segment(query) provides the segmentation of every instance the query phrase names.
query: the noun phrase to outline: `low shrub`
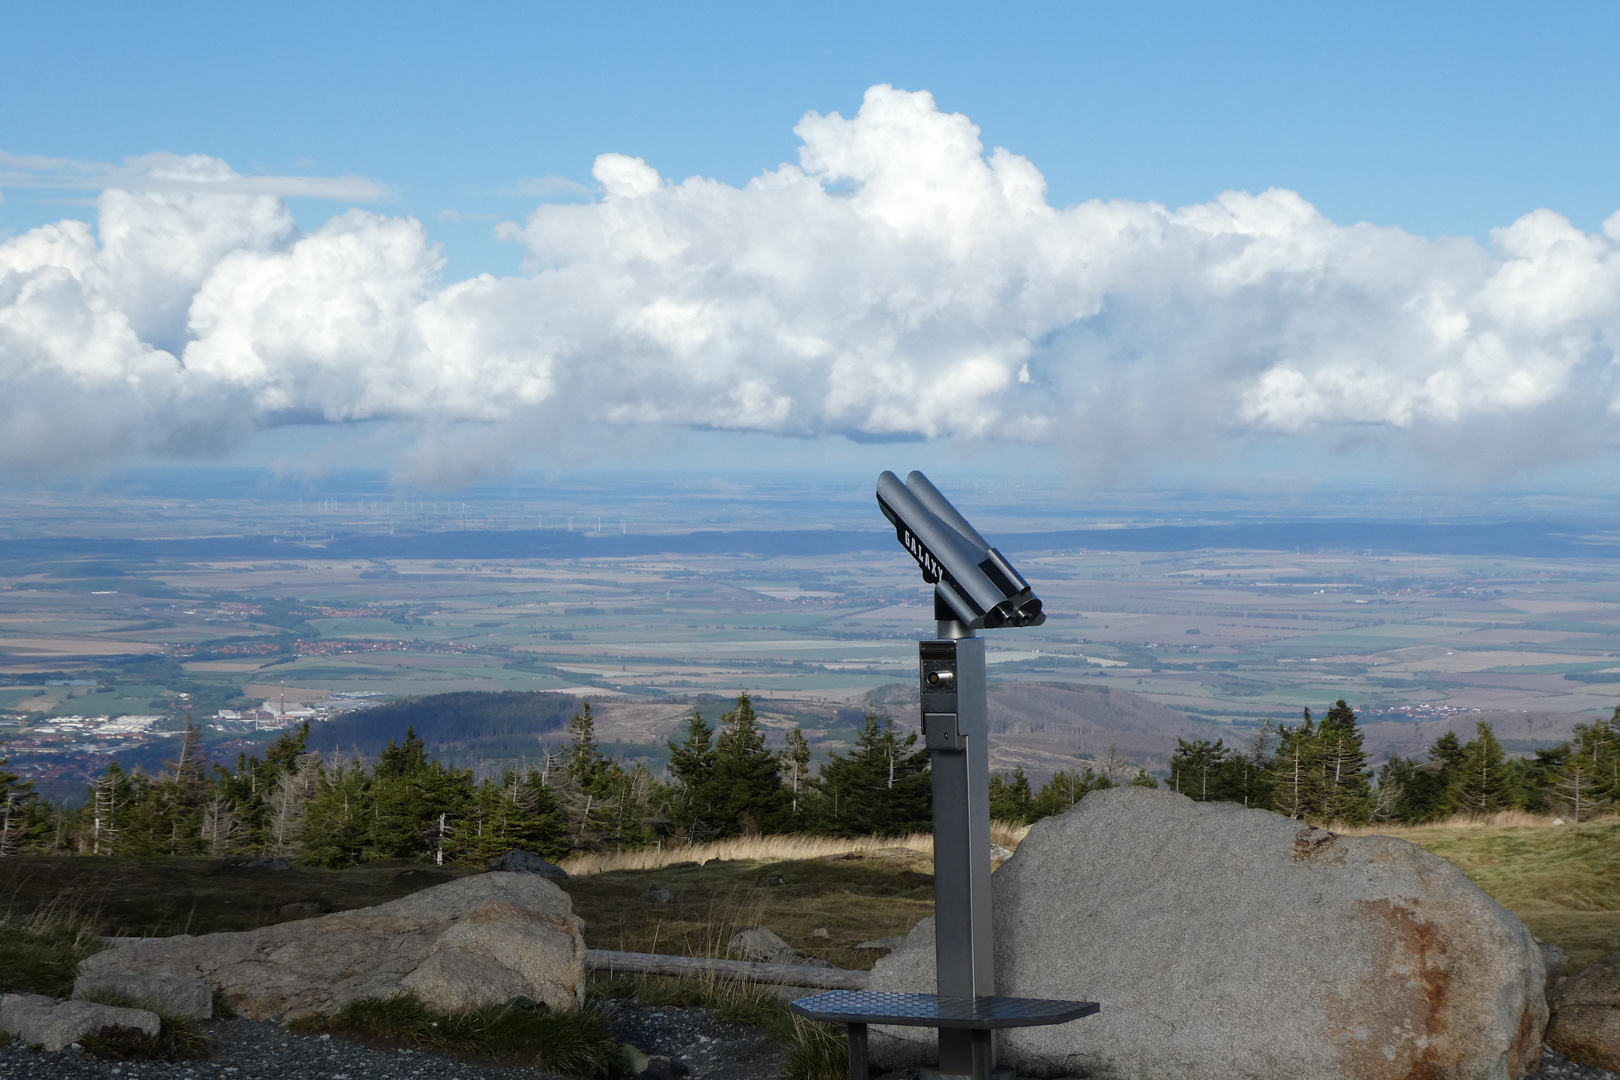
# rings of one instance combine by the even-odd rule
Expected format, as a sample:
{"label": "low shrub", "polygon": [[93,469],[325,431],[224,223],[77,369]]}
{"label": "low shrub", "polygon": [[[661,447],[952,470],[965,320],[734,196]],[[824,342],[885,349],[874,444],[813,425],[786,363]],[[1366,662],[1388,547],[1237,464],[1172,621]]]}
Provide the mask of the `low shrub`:
{"label": "low shrub", "polygon": [[757,1026],[788,1051],[783,1074],[785,1080],[842,1080],[847,1070],[847,1037],[842,1027],[806,1020],[792,1013],[779,987],[706,975],[673,977],[650,975],[620,975],[593,980],[590,992],[593,998],[634,1002],[650,1006],[698,1007],[712,1010],[718,1018],[730,1022]]}
{"label": "low shrub", "polygon": [[133,1029],[113,1030],[85,1038],[81,1043],[87,1052],[104,1059],[137,1059],[175,1061],[203,1060],[211,1055],[211,1042],[203,1027],[195,1020],[153,1008],[146,1002],[109,989],[95,989],[84,995],[82,999],[116,1007],[144,1009],[156,1013],[160,1021],[160,1032],[153,1038]]}
{"label": "low shrub", "polygon": [[91,921],[73,909],[51,906],[29,915],[0,914],[0,993],[36,993],[61,998],[71,994],[79,962],[109,945],[106,940],[91,932]]}
{"label": "low shrub", "polygon": [[334,1015],[296,1020],[289,1027],[303,1033],[328,1033],[375,1045],[404,1046],[466,1058],[527,1064],[546,1072],[606,1077],[622,1057],[605,1017],[590,1009],[555,1011],[523,997],[504,1004],[453,1013],[439,1013],[411,994],[386,999],[374,998],[353,1001]]}

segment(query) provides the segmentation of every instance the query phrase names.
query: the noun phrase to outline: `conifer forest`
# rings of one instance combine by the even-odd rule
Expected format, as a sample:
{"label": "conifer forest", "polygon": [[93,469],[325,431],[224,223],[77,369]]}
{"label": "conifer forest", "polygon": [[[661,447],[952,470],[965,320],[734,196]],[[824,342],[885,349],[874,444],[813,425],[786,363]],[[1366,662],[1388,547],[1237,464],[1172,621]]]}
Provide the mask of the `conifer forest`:
{"label": "conifer forest", "polygon": [[[902,835],[931,827],[928,753],[884,715],[868,712],[854,746],[814,767],[803,731],[789,731],[784,748],[771,751],[746,693],[713,722],[694,709],[662,775],[606,752],[598,743],[588,701],[569,720],[567,740],[533,767],[483,779],[432,759],[412,727],[372,758],[309,751],[309,725],[283,733],[260,757],[242,755],[232,767],[204,761],[198,729],[187,727],[172,761],[157,773],[111,765],[89,785],[82,807],[53,805],[0,763],[0,854],[281,857],[327,868],[397,858],[443,864],[476,864],[517,847],[557,860],[575,853],[696,844],[745,834]],[[1574,823],[1620,812],[1620,714],[1576,728],[1572,738],[1528,756],[1509,757],[1485,721],[1466,742],[1448,731],[1420,758],[1391,757],[1375,771],[1368,767],[1355,712],[1341,699],[1317,717],[1305,708],[1296,724],[1262,725],[1246,745],[1180,740],[1167,774],[1156,777],[1111,756],[1058,772],[1037,791],[1021,769],[991,775],[991,816],[1018,825],[1067,811],[1089,792],[1122,783],[1168,788],[1198,801],[1231,801],[1322,824],[1427,823],[1461,814],[1481,819],[1506,808],[1557,814]]]}

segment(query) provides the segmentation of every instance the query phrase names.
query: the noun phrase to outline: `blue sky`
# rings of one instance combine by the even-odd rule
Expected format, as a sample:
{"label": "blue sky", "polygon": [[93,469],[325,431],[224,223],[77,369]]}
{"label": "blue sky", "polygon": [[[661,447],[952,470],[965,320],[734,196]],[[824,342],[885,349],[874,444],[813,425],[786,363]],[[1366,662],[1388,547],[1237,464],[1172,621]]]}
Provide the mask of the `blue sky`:
{"label": "blue sky", "polygon": [[[1483,261],[1434,247],[1407,300],[1382,302],[1397,312],[1415,296],[1486,287],[1495,230],[1545,207],[1593,237],[1620,206],[1620,8],[1612,4],[1501,5],[1327,4],[986,5],[486,4],[467,9],[425,4],[60,4],[12,6],[0,46],[0,152],[0,241],[67,217],[97,222],[101,167],[156,153],[218,158],[241,176],[351,178],[334,199],[279,192],[303,235],[354,205],[391,220],[415,218],[444,258],[429,269],[444,286],[484,273],[514,279],[595,257],[553,241],[568,219],[529,220],[539,204],[603,204],[598,155],[640,157],[665,182],[707,176],[732,190],[801,156],[800,118],[811,112],[854,120],[870,86],[930,92],[941,116],[962,113],[978,127],[984,153],[1003,146],[1038,169],[1055,210],[1097,199],[1180,208],[1235,191],[1292,190],[1336,228],[1366,221],[1424,239],[1471,237]],[[1454,376],[1441,360],[1368,374],[1374,360],[1336,358],[1330,330],[1302,346],[1290,331],[1238,373],[1211,359],[1232,402],[1228,416],[1198,419],[1207,435],[1150,458],[1149,469],[1184,470],[1190,461],[1290,458],[1327,453],[1351,472],[1461,474],[1476,421],[1543,447],[1548,431],[1588,433],[1527,460],[1585,470],[1611,452],[1602,417],[1579,403],[1609,394],[1614,320],[1607,308],[1552,329],[1500,331],[1525,356],[1576,335],[1588,342],[1555,371],[1524,361],[1549,386],[1520,399],[1372,397],[1336,418],[1322,396],[1397,378],[1431,388]],[[1154,311],[1152,299],[1109,281],[1088,313],[1035,317],[980,348],[1006,369],[998,386],[1048,388],[1052,401],[1006,407],[1041,411],[1054,432],[1128,361],[1163,352],[1217,356],[1209,296]],[[760,376],[785,419],[755,423],[724,412],[681,421],[631,402],[607,419],[625,428],[647,423],[671,433],[662,445],[691,447],[697,430],[757,431],[790,456],[827,439],[848,448],[894,437],[982,447],[1004,437],[966,422],[798,414],[810,390]],[[436,425],[410,406],[329,405],[327,390],[267,392],[254,384],[248,429],[273,432],[291,423]],[[559,450],[487,434],[497,409],[469,405],[430,444],[502,460],[555,459]],[[190,293],[169,315],[131,315],[144,344],[177,358],[199,335]],[[1166,342],[1139,328],[1166,319],[1206,322],[1188,341]],[[1252,301],[1255,310],[1319,301],[1297,292]],[[633,302],[652,312],[672,296],[650,282]],[[1404,329],[1365,349],[1381,358],[1407,347]],[[286,230],[240,243],[255,251],[295,242]],[[215,453],[240,454],[245,443],[214,432]],[[1096,472],[1098,449],[1064,450]],[[870,183],[824,175],[827,191]],[[1355,297],[1323,320],[1354,319]],[[162,456],[177,449],[143,442],[133,452]],[[13,453],[13,472],[43,467]],[[600,341],[576,362],[599,364]],[[1602,269],[1591,289],[1613,291]],[[861,341],[828,346],[859,354]]]}
{"label": "blue sky", "polygon": [[[1371,221],[1419,232],[1479,235],[1538,207],[1553,208],[1589,230],[1620,206],[1620,8],[1613,4],[1029,4],[1011,12],[980,4],[475,4],[87,4],[13,5],[0,66],[0,146],[13,153],[109,161],[159,150],[220,156],[244,172],[360,174],[392,188],[386,208],[431,221],[458,274],[510,271],[517,253],[488,239],[488,222],[444,222],[442,211],[520,217],[534,200],[502,194],[543,176],[590,184],[591,161],[605,150],[643,157],[668,177],[711,176],[735,184],[796,156],[792,126],[806,110],[852,112],[872,83],[932,91],[942,108],[971,116],[991,143],[1030,157],[1047,176],[1056,206],[1096,197],[1192,204],[1228,189],[1294,188],[1338,222]],[[59,192],[8,191],[1,219],[11,232],[61,216]],[[318,223],[331,207],[298,205],[299,218]]]}

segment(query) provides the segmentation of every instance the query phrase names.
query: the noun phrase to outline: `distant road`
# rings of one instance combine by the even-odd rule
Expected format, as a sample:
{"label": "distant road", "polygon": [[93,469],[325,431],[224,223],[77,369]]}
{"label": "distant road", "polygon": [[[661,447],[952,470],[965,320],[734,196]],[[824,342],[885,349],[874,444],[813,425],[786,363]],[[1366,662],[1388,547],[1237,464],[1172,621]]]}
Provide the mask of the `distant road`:
{"label": "distant road", "polygon": [[[341,534],[322,540],[261,536],[144,539],[77,537],[0,540],[0,558],[26,559],[81,555],[146,557],[284,559],[290,557],[393,559],[484,559],[630,557],[664,554],[685,555],[748,554],[767,556],[815,556],[897,550],[892,532],[841,530],[707,531],[664,534],[597,535],[559,530],[477,530],[376,534]],[[991,538],[1008,553],[1062,550],[1092,550],[1170,552],[1221,549],[1475,555],[1554,558],[1620,559],[1620,534],[1607,527],[1543,521],[1443,524],[1354,520],[1316,520],[1224,525],[1165,525],[1005,534]]]}

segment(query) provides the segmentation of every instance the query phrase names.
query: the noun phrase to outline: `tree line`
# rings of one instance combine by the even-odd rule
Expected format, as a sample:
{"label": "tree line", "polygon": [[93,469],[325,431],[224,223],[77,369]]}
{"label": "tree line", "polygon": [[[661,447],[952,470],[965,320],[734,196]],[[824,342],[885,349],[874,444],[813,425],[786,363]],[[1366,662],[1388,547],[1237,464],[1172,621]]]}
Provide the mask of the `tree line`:
{"label": "tree line", "polygon": [[[853,748],[811,769],[811,749],[801,729],[789,732],[784,749],[772,751],[747,693],[712,725],[695,709],[679,742],[671,742],[666,776],[602,750],[588,701],[572,715],[566,742],[531,767],[484,778],[432,759],[412,726],[373,760],[309,752],[309,725],[284,733],[259,757],[240,755],[234,766],[207,763],[201,751],[199,730],[187,724],[173,765],[156,775],[111,764],[90,786],[82,807],[52,806],[0,763],[0,854],[279,856],[330,867],[397,858],[472,864],[520,847],[556,860],[574,852],[692,844],[750,834],[899,835],[931,828],[931,784],[927,751],[885,717],[868,713]],[[1317,719],[1307,708],[1294,726],[1265,723],[1244,748],[1228,747],[1223,740],[1179,740],[1163,785],[1199,801],[1230,801],[1319,822],[1429,822],[1462,813],[1482,818],[1505,808],[1556,813],[1577,822],[1620,811],[1620,715],[1578,727],[1570,741],[1510,759],[1486,722],[1466,744],[1449,731],[1421,759],[1393,756],[1375,773],[1368,767],[1355,712],[1341,699]],[[1036,792],[1021,768],[989,778],[992,817],[1022,824],[1065,811],[1090,792],[1126,783],[1157,788],[1162,782],[1110,753],[1104,760],[1057,773]]]}
{"label": "tree line", "polygon": [[[1461,814],[1480,819],[1507,809],[1556,814],[1576,823],[1620,810],[1620,706],[1611,717],[1575,727],[1572,739],[1525,757],[1508,757],[1488,722],[1481,721],[1467,743],[1448,730],[1419,758],[1393,755],[1375,772],[1369,768],[1355,712],[1340,698],[1318,720],[1308,707],[1294,726],[1264,723],[1245,747],[1228,747],[1223,740],[1179,740],[1164,785],[1197,801],[1231,801],[1314,822],[1423,824]],[[1060,773],[1035,795],[1020,770],[991,780],[992,814],[1004,820],[1028,822],[1068,809],[1085,791],[1114,786],[1110,774],[1086,769],[1078,775]],[[1152,786],[1157,782],[1140,772],[1132,782]]]}
{"label": "tree line", "polygon": [[833,754],[812,774],[810,745],[800,728],[789,733],[785,750],[767,750],[764,730],[746,693],[712,725],[695,710],[679,743],[672,743],[667,777],[606,752],[599,745],[588,701],[574,715],[558,752],[542,752],[536,766],[482,779],[429,757],[425,743],[409,726],[402,740],[390,740],[375,759],[309,752],[309,725],[281,734],[260,757],[241,755],[234,766],[207,763],[200,749],[200,730],[187,724],[175,762],[156,775],[112,765],[90,785],[82,807],[53,806],[33,792],[31,785],[0,767],[0,854],[263,856],[295,858],[313,865],[342,866],[391,858],[474,864],[518,847],[556,860],[574,852],[705,842],[749,833],[901,834],[930,828],[930,776],[915,734],[900,736],[889,719],[868,713],[852,750]]}

